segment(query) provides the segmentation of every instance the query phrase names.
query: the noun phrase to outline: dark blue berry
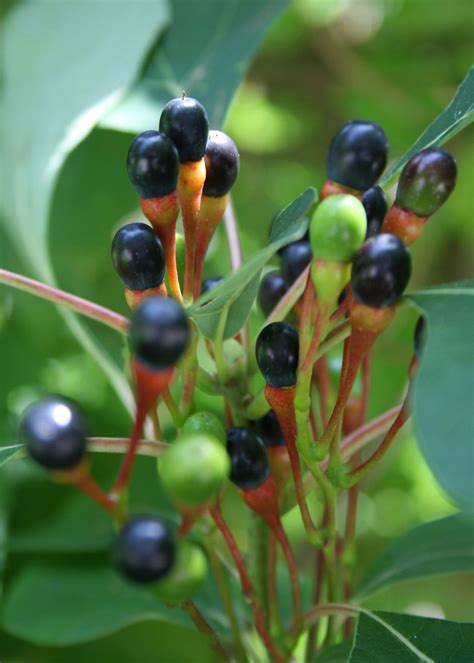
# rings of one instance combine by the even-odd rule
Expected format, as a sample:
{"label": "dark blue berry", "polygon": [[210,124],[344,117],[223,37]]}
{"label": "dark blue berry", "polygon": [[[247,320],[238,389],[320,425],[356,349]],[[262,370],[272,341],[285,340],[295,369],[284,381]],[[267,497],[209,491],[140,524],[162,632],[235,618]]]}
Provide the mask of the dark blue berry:
{"label": "dark blue berry", "polygon": [[383,308],[393,306],[403,293],[408,283],[411,273],[411,256],[404,244],[398,237],[387,233],[383,233],[366,240],[354,259],[352,267],[351,284],[353,293],[357,301],[364,305],[375,308]]}
{"label": "dark blue berry", "polygon": [[304,241],[297,241],[285,247],[284,248],[281,253],[281,269],[283,277],[287,285],[291,286],[311,262],[312,258],[312,252],[311,243]]}
{"label": "dark blue berry", "polygon": [[259,287],[258,300],[259,305],[263,313],[266,317],[270,314],[288,290],[285,280],[280,272],[274,271],[265,275],[261,282]]}
{"label": "dark blue berry", "polygon": [[370,188],[379,178],[386,166],[388,155],[388,142],[385,133],[381,127],[373,122],[363,121],[350,121],[340,128],[331,141],[329,148],[327,160],[327,173],[329,179],[342,185],[360,191],[364,191]]}
{"label": "dark blue berry", "polygon": [[112,261],[117,272],[126,287],[132,290],[139,291],[159,286],[163,281],[165,270],[165,260],[161,241],[151,227],[143,223],[131,223],[119,229],[112,240]]}
{"label": "dark blue berry", "polygon": [[170,139],[162,133],[155,131],[146,131],[135,138],[130,146],[127,159],[127,166],[129,178],[139,195],[143,198],[161,197],[167,195],[176,189],[179,172],[179,163],[178,154],[175,147]]}
{"label": "dark blue berry", "polygon": [[172,367],[182,356],[188,344],[190,332],[188,317],[185,311],[177,302],[170,298],[157,296],[145,299],[135,311],[132,318],[130,336],[132,348],[135,355],[141,363],[153,370],[162,370]]}
{"label": "dark blue berry", "polygon": [[113,555],[115,564],[120,573],[128,579],[138,583],[150,583],[158,580],[167,574],[172,567],[175,559],[175,542],[172,533],[162,519],[152,516],[138,516],[129,520],[119,533],[115,541]]}
{"label": "dark blue berry", "polygon": [[420,216],[429,216],[435,213],[444,203],[450,195],[455,187],[457,175],[457,165],[452,155],[440,148],[426,148],[411,158],[402,170],[397,188],[396,201],[400,208],[409,210]]}
{"label": "dark blue berry", "polygon": [[184,96],[169,101],[163,110],[160,118],[159,129],[171,139],[177,149],[181,163],[194,162],[198,161],[204,156],[208,139],[209,127],[207,114],[204,108],[196,99]]}
{"label": "dark blue berry", "polygon": [[254,432],[245,428],[231,428],[227,430],[227,449],[231,462],[231,467],[230,480],[242,490],[254,489],[263,483],[267,478],[269,474],[269,467],[267,454],[263,440]]}
{"label": "dark blue berry", "polygon": [[285,446],[286,444],[277,416],[273,410],[269,410],[264,416],[255,422],[254,429],[263,441],[266,447],[269,448],[280,446]]}
{"label": "dark blue berry", "polygon": [[26,447],[28,454],[39,464],[48,470],[66,470],[74,468],[82,459],[86,450],[87,423],[85,417],[75,405],[66,399],[58,397],[46,397],[28,407],[22,418],[20,426],[20,436]]}
{"label": "dark blue berry", "polygon": [[361,200],[366,212],[367,218],[367,231],[366,238],[370,237],[379,233],[382,227],[383,221],[388,209],[388,205],[387,198],[381,186],[375,185],[365,192]]}
{"label": "dark blue berry", "polygon": [[275,322],[264,327],[257,338],[256,347],[256,357],[258,366],[266,381],[271,387],[287,387],[295,385],[299,354],[299,338],[297,330],[286,322]]}
{"label": "dark blue berry", "polygon": [[206,168],[206,177],[203,191],[204,195],[214,197],[219,197],[228,193],[236,180],[239,170],[239,154],[236,146],[233,140],[226,134],[220,131],[212,130],[209,134],[206,150],[204,155]]}
{"label": "dark blue berry", "polygon": [[417,322],[414,333],[414,350],[417,358],[420,359],[426,340],[426,320],[424,316],[420,316]]}
{"label": "dark blue berry", "polygon": [[211,277],[213,278],[204,279],[202,282],[201,289],[201,295],[202,295],[207,292],[221,282],[223,277],[219,276],[215,277]]}

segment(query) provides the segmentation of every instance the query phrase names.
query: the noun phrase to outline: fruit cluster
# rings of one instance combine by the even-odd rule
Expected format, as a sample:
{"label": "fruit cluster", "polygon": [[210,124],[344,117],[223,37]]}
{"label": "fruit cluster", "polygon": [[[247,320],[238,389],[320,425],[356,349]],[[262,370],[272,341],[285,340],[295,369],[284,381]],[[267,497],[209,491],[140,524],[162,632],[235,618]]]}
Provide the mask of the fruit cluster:
{"label": "fruit cluster", "polygon": [[[24,414],[20,432],[30,456],[59,480],[74,484],[109,512],[120,528],[113,547],[114,564],[131,582],[150,583],[164,601],[181,604],[201,627],[204,619],[191,599],[207,574],[207,554],[188,534],[191,529],[205,540],[212,519],[227,543],[262,641],[276,661],[287,661],[304,626],[297,567],[280,518],[284,501],[297,502],[309,542],[324,549],[328,561],[337,565],[335,494],[353,485],[377,462],[409,415],[409,403],[406,399],[376,452],[360,466],[349,461],[340,432],[356,434],[365,420],[372,345],[393,318],[411,275],[411,257],[407,246],[418,238],[428,219],[446,200],[455,186],[456,164],[450,154],[438,148],[428,148],[411,157],[401,173],[394,203],[389,209],[386,195],[377,182],[388,161],[388,140],[382,128],[372,122],[350,121],[337,132],[329,146],[326,181],[304,237],[279,250],[280,270],[267,273],[261,282],[257,301],[268,319],[255,340],[255,360],[264,382],[263,391],[253,390],[252,362],[243,333],[223,343],[221,339],[206,339],[207,358],[217,366],[213,376],[198,366],[198,331],[188,305],[222,281],[220,277],[202,281],[204,260],[210,241],[226,209],[228,195],[239,171],[239,155],[233,140],[221,131],[209,129],[206,111],[197,100],[183,96],[168,103],[161,114],[158,131],[147,131],[134,138],[127,156],[128,175],[140,198],[141,209],[151,225],[136,221],[119,228],[112,241],[112,262],[124,285],[126,299],[132,311],[129,334],[137,413],[119,472],[110,494],[103,492],[90,473],[87,462],[87,420],[74,404],[60,397],[49,397],[32,405]],[[246,506],[262,518],[283,553],[290,577],[293,597],[293,619],[288,637],[274,629],[245,567],[245,563],[219,506],[229,480],[235,486]],[[182,520],[178,532],[156,515],[129,515],[126,490],[147,417],[153,421],[159,479]],[[195,412],[195,389],[199,370],[226,400],[222,419],[210,412]],[[324,522],[316,526],[307,503],[303,472],[312,475],[326,499]],[[324,349],[344,341],[338,392],[331,393]],[[156,404],[163,400],[177,429],[173,443],[164,444]],[[232,382],[223,377],[231,363],[224,357],[231,341],[235,356],[245,356],[245,372]],[[425,329],[421,320],[415,334],[416,353],[410,375],[420,355]],[[354,407],[353,385],[360,370],[366,388]],[[181,385],[181,403],[176,403],[169,386]],[[185,238],[176,233],[180,212]],[[180,250],[184,245],[184,269],[180,269]],[[328,598],[335,598],[328,580]],[[225,371],[218,371],[223,355]]]}

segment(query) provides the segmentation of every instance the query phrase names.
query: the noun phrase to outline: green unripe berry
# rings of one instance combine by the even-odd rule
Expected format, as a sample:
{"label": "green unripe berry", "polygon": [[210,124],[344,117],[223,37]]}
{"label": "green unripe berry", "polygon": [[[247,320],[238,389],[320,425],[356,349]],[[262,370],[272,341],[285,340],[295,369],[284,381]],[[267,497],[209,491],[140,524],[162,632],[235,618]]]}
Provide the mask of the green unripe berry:
{"label": "green unripe berry", "polygon": [[159,464],[159,469],[164,488],[170,497],[177,505],[190,506],[196,506],[206,504],[216,497],[221,486],[228,477],[230,469],[230,462],[225,447],[214,437],[208,434],[195,434],[179,438],[164,454]]}
{"label": "green unripe berry", "polygon": [[314,256],[329,261],[349,262],[363,243],[366,235],[367,221],[365,210],[362,204],[356,197],[346,194],[336,194],[328,197],[318,205],[313,215],[310,225],[310,239]]}
{"label": "green unripe berry", "polygon": [[182,437],[199,434],[209,435],[215,438],[225,446],[226,440],[226,435],[224,427],[221,421],[215,414],[205,411],[200,412],[196,412],[187,419],[182,429]]}
{"label": "green unripe berry", "polygon": [[169,573],[155,585],[154,591],[157,596],[164,601],[169,602],[176,602],[188,599],[198,590],[206,577],[207,573],[207,559],[202,549],[197,545],[185,540],[179,540],[176,555],[175,561]]}

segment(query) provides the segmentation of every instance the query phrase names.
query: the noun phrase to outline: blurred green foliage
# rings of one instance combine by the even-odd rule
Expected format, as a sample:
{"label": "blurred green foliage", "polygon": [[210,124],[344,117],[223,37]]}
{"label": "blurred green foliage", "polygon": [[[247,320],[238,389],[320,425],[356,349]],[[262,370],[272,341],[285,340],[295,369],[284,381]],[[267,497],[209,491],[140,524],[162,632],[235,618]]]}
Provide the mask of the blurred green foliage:
{"label": "blurred green foliage", "polygon": [[[417,0],[294,0],[264,43],[232,105],[225,125],[241,151],[241,172],[233,194],[245,256],[250,256],[265,243],[274,214],[308,186],[323,184],[326,148],[333,133],[344,121],[355,118],[376,120],[384,127],[390,139],[392,158],[399,156],[445,106],[472,62],[472,2],[459,0],[455,4]],[[137,218],[136,199],[122,165],[130,136],[98,128],[69,157],[56,189],[50,231],[53,261],[61,286],[126,314],[121,285],[113,272],[109,255],[111,234],[124,217]],[[16,444],[17,419],[26,404],[45,391],[59,391],[78,400],[89,414],[93,435],[126,435],[130,423],[110,386],[68,332],[52,305],[2,287],[0,303],[1,357],[0,444]],[[386,542],[421,522],[449,514],[454,510],[426,467],[408,430],[373,475],[364,482],[360,502],[356,579]],[[413,250],[414,266],[411,289],[471,276],[474,262],[474,226],[472,222],[473,134],[469,129],[456,137],[448,147],[458,160],[459,176],[456,191],[443,209],[430,221],[427,230]],[[177,627],[144,622],[94,643],[60,649],[41,649],[0,633],[2,663],[34,663],[84,659],[147,662],[159,650],[161,663],[191,660],[195,663],[213,660],[207,645],[199,635],[187,632],[184,640]],[[472,576],[413,582],[385,589],[366,603],[371,607],[388,610],[420,609],[424,614],[442,614],[452,619],[474,619]],[[374,415],[395,404],[401,396],[411,355],[415,312],[407,307],[377,346],[369,414]],[[218,233],[205,268],[206,277],[228,273],[223,231]],[[101,171],[94,156],[106,152],[110,158],[110,169],[122,172],[123,186],[107,189],[108,174]],[[0,237],[3,267],[28,273],[6,237]],[[94,330],[113,356],[120,358],[124,347],[114,333],[94,326]],[[54,503],[50,514],[32,512],[25,520],[45,527],[49,517],[58,517]],[[239,523],[239,510],[229,503],[229,518],[237,527],[238,540],[245,545],[245,533]],[[302,527],[294,514],[288,514],[287,523],[296,536]],[[22,496],[22,505],[34,504],[33,489]],[[257,310],[251,322],[255,331],[263,320]],[[61,500],[65,489],[55,487],[54,498]],[[301,549],[302,566],[308,557]]]}

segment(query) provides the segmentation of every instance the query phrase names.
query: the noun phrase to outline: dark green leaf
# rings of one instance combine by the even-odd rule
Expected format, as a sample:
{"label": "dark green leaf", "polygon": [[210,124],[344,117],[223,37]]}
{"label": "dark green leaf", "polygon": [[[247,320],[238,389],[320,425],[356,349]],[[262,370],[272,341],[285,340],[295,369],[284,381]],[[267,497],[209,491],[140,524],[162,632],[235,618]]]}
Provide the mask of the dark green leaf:
{"label": "dark green leaf", "polygon": [[211,126],[217,128],[221,126],[230,101],[238,84],[244,75],[250,60],[262,37],[282,10],[288,4],[288,0],[209,0],[205,2],[191,2],[187,0],[171,0],[173,20],[171,26],[152,54],[143,76],[123,102],[102,119],[101,126],[125,131],[140,132],[157,126],[161,110],[170,98],[180,96],[183,90],[189,95],[197,98],[207,109]]}
{"label": "dark green leaf", "polygon": [[334,645],[320,652],[314,660],[316,663],[347,663],[352,647],[352,643],[349,641],[345,641],[339,644]]}
{"label": "dark green leaf", "polygon": [[348,663],[413,663],[421,661],[425,663],[451,662],[460,663],[472,663],[474,656],[474,624],[463,623],[384,612],[361,614],[358,620],[354,644]]}
{"label": "dark green leaf", "polygon": [[472,67],[459,87],[455,95],[445,110],[440,114],[407,151],[388,171],[381,180],[382,185],[388,184],[398,173],[412,156],[426,147],[442,145],[473,121],[474,117],[474,69]]}
{"label": "dark green leaf", "polygon": [[415,381],[413,399],[413,413],[415,429],[421,449],[435,476],[448,494],[466,509],[474,508],[474,488],[472,478],[472,444],[474,437],[474,418],[472,404],[472,397],[474,393],[474,345],[472,341],[472,331],[474,327],[474,281],[465,281],[436,287],[411,294],[409,298],[427,317],[427,340]]}
{"label": "dark green leaf", "polygon": [[0,447],[0,467],[8,462],[12,460],[21,458],[24,454],[23,445],[11,445],[13,446]]}
{"label": "dark green leaf", "polygon": [[249,314],[257,292],[261,271],[265,265],[281,247],[302,237],[307,229],[308,221],[305,215],[316,200],[317,193],[314,188],[308,188],[282,211],[275,220],[271,236],[267,246],[255,254],[237,271],[233,273],[205,294],[191,307],[190,312],[203,334],[211,339],[215,336],[219,321],[223,315],[227,315],[227,321],[223,338],[233,337],[241,328]]}
{"label": "dark green leaf", "polygon": [[370,594],[384,586],[401,581],[430,576],[474,570],[474,553],[473,520],[465,515],[460,514],[427,523],[412,530],[390,544],[374,562],[356,591],[358,597]]}

